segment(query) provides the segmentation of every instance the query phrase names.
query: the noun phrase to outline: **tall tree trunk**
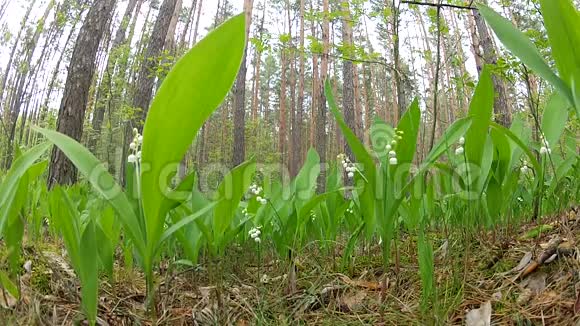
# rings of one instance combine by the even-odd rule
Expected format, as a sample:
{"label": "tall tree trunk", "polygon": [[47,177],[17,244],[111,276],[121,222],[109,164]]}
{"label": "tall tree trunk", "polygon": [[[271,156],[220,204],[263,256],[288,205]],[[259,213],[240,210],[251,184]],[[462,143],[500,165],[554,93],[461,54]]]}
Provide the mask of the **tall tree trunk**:
{"label": "tall tree trunk", "polygon": [[[508,128],[511,123],[511,113],[507,104],[507,99],[506,88],[504,83],[500,76],[493,74],[492,77],[494,89],[496,95],[494,101],[494,112],[499,123]],[[481,46],[483,50],[484,57],[483,58],[486,64],[494,65],[497,64],[497,54],[491,37],[484,21],[478,10],[474,9],[472,11],[477,28]]]}
{"label": "tall tree trunk", "polygon": [[290,73],[290,105],[289,109],[290,117],[290,131],[289,154],[289,169],[290,177],[293,177],[297,175],[299,169],[298,165],[300,154],[297,150],[299,141],[299,122],[297,121],[296,106],[296,74],[295,59],[296,53],[292,33],[292,28],[291,5],[289,0],[286,0],[288,29],[289,41],[289,48],[288,57]]}
{"label": "tall tree trunk", "polygon": [[245,29],[246,41],[240,69],[236,78],[234,93],[234,126],[233,149],[233,165],[236,166],[240,165],[245,159],[245,104],[246,82],[246,77],[247,69],[246,62],[248,49],[247,42],[251,25],[253,4],[253,0],[244,0],[244,9],[246,20],[246,25]]}
{"label": "tall tree trunk", "polygon": [[177,0],[172,17],[171,18],[170,22],[165,41],[164,49],[171,53],[175,53],[176,47],[175,40],[175,36],[177,24],[182,5],[182,0]]}
{"label": "tall tree trunk", "polygon": [[295,156],[296,162],[295,161],[296,166],[301,166],[303,163],[304,151],[302,146],[303,142],[298,135],[303,135],[304,106],[305,78],[305,55],[304,51],[305,35],[305,0],[300,0],[300,19],[299,50],[300,48],[299,57],[299,72],[297,108],[296,107],[297,112],[298,130],[296,134],[298,136],[293,141],[296,145],[296,151],[297,155]]}
{"label": "tall tree trunk", "polygon": [[[37,65],[32,66],[32,59],[40,36],[44,30],[44,24],[55,4],[55,1],[50,1],[43,15],[39,20],[33,35],[27,44],[24,53],[24,58],[19,63],[20,68],[17,72],[18,76],[18,84],[13,92],[10,114],[10,128],[7,151],[5,157],[5,163],[4,165],[6,168],[11,165],[15,134],[18,118],[21,112],[21,106],[24,99],[25,84],[26,85],[30,83],[30,78],[34,78]],[[44,58],[42,54],[38,60],[39,64]],[[47,47],[46,44],[43,48],[43,53],[45,53]]]}
{"label": "tall tree trunk", "polygon": [[[326,99],[324,91],[324,84],[328,75],[328,68],[330,44],[330,23],[329,0],[323,0],[323,29],[322,33],[323,47],[323,51],[321,61],[319,85],[318,89],[319,95],[316,125],[315,147],[320,156],[320,161],[322,164],[326,163]],[[325,174],[323,170],[318,181],[318,188],[321,192],[325,190]]]}
{"label": "tall tree trunk", "polygon": [[198,32],[199,25],[202,8],[203,4],[203,0],[199,0],[199,5],[197,11],[197,16],[194,30],[193,35],[193,41],[192,39],[193,44],[195,44],[197,40]]}
{"label": "tall tree trunk", "polygon": [[152,96],[153,88],[156,76],[152,74],[156,69],[159,63],[158,59],[164,48],[165,42],[169,29],[172,17],[179,0],[164,0],[159,12],[157,19],[153,28],[147,49],[138,75],[137,90],[133,100],[133,107],[141,109],[143,113],[142,120],[144,120],[147,114]]}
{"label": "tall tree trunk", "polygon": [[[58,115],[57,130],[80,142],[82,136],[84,117],[88,99],[89,91],[95,70],[95,61],[100,42],[111,18],[112,13],[115,6],[116,0],[104,0],[95,2],[89,11],[77,39],[69,67],[63,96]],[[48,187],[52,188],[55,184],[71,184],[77,181],[77,170],[61,151],[54,148],[52,152],[48,178]]]}
{"label": "tall tree trunk", "polygon": [[279,134],[278,149],[280,153],[280,163],[282,167],[287,161],[286,155],[287,149],[287,122],[286,99],[286,88],[287,84],[286,77],[286,64],[287,50],[283,43],[280,47],[281,64],[280,81],[280,87],[279,104],[280,108],[279,113]]}
{"label": "tall tree trunk", "polygon": [[[137,0],[130,0],[128,4],[119,27],[117,31],[111,47],[102,80],[97,94],[99,95],[96,100],[96,106],[93,114],[92,127],[94,134],[89,136],[88,147],[93,153],[96,153],[96,147],[98,140],[101,135],[101,130],[105,112],[107,105],[111,103],[113,95],[113,85],[112,81],[114,78],[117,62],[123,54],[119,53],[119,49],[126,43],[126,33],[134,11],[137,4]],[[139,0],[139,8],[143,0]],[[99,97],[104,97],[104,99],[100,99]]]}
{"label": "tall tree trunk", "polygon": [[263,43],[264,25],[265,19],[266,5],[264,2],[262,16],[259,29],[258,31],[259,35],[259,45],[255,47],[255,53],[254,64],[255,72],[254,70],[253,90],[252,107],[251,116],[254,123],[258,118],[258,113],[260,82],[261,59]]}
{"label": "tall tree trunk", "polygon": [[[349,128],[356,133],[357,128],[355,118],[354,70],[353,63],[351,60],[352,55],[349,49],[351,49],[353,45],[352,36],[352,29],[349,4],[347,0],[343,0],[341,5],[343,14],[342,21],[342,37],[343,47],[348,50],[345,54],[346,58],[343,63],[342,67],[343,81],[343,108],[345,121]],[[352,160],[354,160],[353,154],[351,149],[347,142],[344,142],[344,153]]]}
{"label": "tall tree trunk", "polygon": [[[317,134],[316,129],[316,122],[318,118],[318,105],[319,97],[318,93],[320,88],[319,81],[320,77],[319,70],[319,62],[317,53],[312,53],[312,97],[311,95],[312,101],[311,106],[310,129],[309,133],[310,137],[309,143],[311,147],[314,146],[318,152],[319,148],[315,136]],[[311,35],[315,40],[318,35],[315,21],[312,21],[311,26]],[[314,9],[312,3],[310,5],[310,11],[312,12]]]}
{"label": "tall tree trunk", "polygon": [[124,180],[125,175],[126,159],[128,152],[128,148],[132,138],[132,129],[135,128],[141,129],[146,117],[152,97],[156,77],[154,73],[159,64],[159,58],[163,50],[174,12],[179,0],[164,0],[160,8],[157,18],[150,36],[146,51],[137,77],[136,88],[132,104],[133,108],[142,110],[141,118],[134,119],[125,125],[124,139],[123,143],[121,177]]}
{"label": "tall tree trunk", "polygon": [[13,62],[16,52],[19,43],[22,38],[22,34],[25,29],[27,22],[31,12],[34,7],[37,0],[32,0],[28,8],[21,23],[19,31],[14,39],[14,43],[11,49],[9,59],[5,68],[2,80],[0,84],[0,114],[2,114],[3,102],[3,97],[5,90],[6,84],[9,77]]}
{"label": "tall tree trunk", "polygon": [[195,11],[197,4],[197,0],[193,0],[192,3],[191,7],[189,9],[187,17],[184,28],[181,34],[179,42],[179,48],[184,48],[185,46],[185,39],[187,34],[190,29],[190,28],[192,21],[193,15]]}
{"label": "tall tree trunk", "polygon": [[391,4],[392,18],[391,26],[393,51],[394,73],[397,101],[396,105],[397,109],[396,114],[395,123],[398,123],[398,119],[403,115],[406,106],[403,88],[402,87],[402,81],[400,61],[400,56],[399,54],[400,50],[399,46],[400,42],[399,32],[400,18],[400,4],[396,0],[392,0]]}

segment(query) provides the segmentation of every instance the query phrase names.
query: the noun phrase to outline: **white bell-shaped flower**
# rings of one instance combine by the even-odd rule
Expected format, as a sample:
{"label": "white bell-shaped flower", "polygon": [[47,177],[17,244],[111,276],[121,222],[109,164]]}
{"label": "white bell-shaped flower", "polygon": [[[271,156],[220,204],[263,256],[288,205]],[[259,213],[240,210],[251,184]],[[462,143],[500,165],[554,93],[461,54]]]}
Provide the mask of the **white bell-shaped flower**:
{"label": "white bell-shaped flower", "polygon": [[131,153],[128,157],[128,162],[130,163],[134,163],[138,160],[137,159],[136,155],[132,154]]}
{"label": "white bell-shaped flower", "polygon": [[464,153],[464,149],[461,145],[460,147],[456,148],[455,153],[457,155],[462,155]]}
{"label": "white bell-shaped flower", "polygon": [[389,164],[392,165],[396,165],[398,162],[396,157],[391,157],[389,160]]}

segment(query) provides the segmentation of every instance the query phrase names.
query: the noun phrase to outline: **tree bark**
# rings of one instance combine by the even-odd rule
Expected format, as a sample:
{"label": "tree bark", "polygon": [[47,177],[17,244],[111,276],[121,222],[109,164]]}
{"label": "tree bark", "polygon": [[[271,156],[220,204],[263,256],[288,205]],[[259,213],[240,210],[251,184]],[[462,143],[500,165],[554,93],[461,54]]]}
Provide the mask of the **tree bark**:
{"label": "tree bark", "polygon": [[246,27],[245,31],[246,39],[244,52],[243,54],[241,66],[236,79],[234,90],[234,126],[233,149],[233,165],[237,166],[243,163],[245,159],[245,104],[246,82],[246,78],[247,68],[246,64],[248,48],[248,40],[252,16],[253,0],[244,0],[244,10],[246,18]]}
{"label": "tree bark", "polygon": [[[315,147],[319,154],[321,164],[326,163],[326,99],[324,91],[324,84],[328,75],[328,66],[330,43],[330,23],[329,0],[323,0],[323,29],[322,33],[323,47],[323,51],[321,59],[320,76],[318,90],[319,94],[317,116],[315,126],[316,132],[315,143]],[[318,182],[318,188],[322,193],[325,189],[325,173],[322,169]]]}
{"label": "tree bark", "polygon": [[[117,31],[110,50],[102,80],[99,87],[98,96],[96,100],[96,106],[93,114],[93,118],[91,122],[93,131],[93,135],[89,136],[88,147],[92,152],[96,154],[96,148],[98,141],[98,139],[101,135],[101,130],[107,104],[111,102],[113,94],[112,88],[113,86],[112,81],[114,78],[117,62],[120,56],[119,50],[126,41],[126,33],[134,11],[137,4],[137,0],[130,0],[128,4],[119,27]],[[98,97],[103,97],[106,99],[101,99]],[[139,0],[140,4],[143,0]]]}
{"label": "tree bark", "polygon": [[[511,124],[511,113],[507,104],[507,99],[506,88],[504,83],[500,76],[493,74],[492,79],[495,93],[494,106],[494,111],[497,121],[505,127],[509,127]],[[486,25],[478,10],[474,9],[472,11],[477,28],[481,46],[483,50],[483,58],[486,64],[494,65],[497,64],[497,55],[494,47],[493,42]]]}
{"label": "tree bark", "polygon": [[3,102],[3,97],[5,90],[6,84],[9,77],[13,62],[19,42],[22,38],[22,33],[25,29],[27,22],[31,12],[34,7],[37,0],[33,0],[27,10],[21,23],[20,28],[14,40],[14,43],[11,49],[9,59],[5,68],[2,80],[0,84],[0,114],[2,114]]}
{"label": "tree bark", "polygon": [[[103,0],[95,2],[89,11],[77,39],[69,67],[63,96],[58,114],[57,131],[65,134],[76,140],[80,141],[82,135],[85,112],[88,99],[89,91],[95,70],[95,61],[100,42],[111,18],[116,0]],[[71,184],[77,181],[77,170],[64,154],[55,147],[52,152],[51,161],[48,176],[48,187],[52,188],[55,184]]]}
{"label": "tree bark", "polygon": [[191,7],[189,9],[188,14],[183,31],[182,31],[179,42],[179,48],[184,48],[185,46],[185,39],[187,34],[190,29],[191,24],[193,19],[193,15],[195,12],[197,4],[197,0],[193,0]]}
{"label": "tree bark", "polygon": [[[32,66],[32,58],[37,46],[40,36],[44,30],[44,24],[55,4],[55,1],[50,1],[43,15],[39,20],[33,35],[27,44],[24,53],[24,58],[18,64],[21,68],[17,71],[18,77],[18,84],[12,94],[10,117],[10,128],[7,151],[5,157],[5,162],[4,166],[7,168],[11,165],[16,127],[21,110],[21,106],[24,99],[25,84],[27,86],[30,82],[30,78],[34,78],[37,65]],[[39,64],[44,58],[42,54],[38,60]],[[47,47],[46,44],[43,48],[43,53],[45,53]]]}
{"label": "tree bark", "polygon": [[[355,118],[354,69],[353,62],[349,60],[352,56],[350,50],[353,46],[351,21],[349,4],[347,0],[343,0],[341,5],[343,14],[342,21],[342,38],[343,46],[346,52],[344,56],[348,59],[343,61],[342,69],[343,79],[343,107],[345,122],[356,135],[357,129]],[[352,160],[354,160],[353,154],[351,149],[347,142],[344,142],[344,153]]]}

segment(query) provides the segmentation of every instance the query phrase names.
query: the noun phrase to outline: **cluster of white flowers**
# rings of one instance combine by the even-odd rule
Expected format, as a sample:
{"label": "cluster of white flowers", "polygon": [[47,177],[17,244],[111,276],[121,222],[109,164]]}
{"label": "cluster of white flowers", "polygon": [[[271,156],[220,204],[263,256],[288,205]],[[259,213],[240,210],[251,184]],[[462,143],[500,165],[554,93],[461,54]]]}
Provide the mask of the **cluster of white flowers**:
{"label": "cluster of white flowers", "polygon": [[247,210],[247,208],[245,208],[242,210],[242,214],[243,213],[245,218],[249,218],[250,216],[250,215]]}
{"label": "cluster of white flowers", "polygon": [[523,202],[524,201],[522,197],[517,197],[517,199],[519,202]]}
{"label": "cluster of white flowers", "polygon": [[314,222],[316,219],[316,215],[315,213],[311,211],[310,214],[311,221]]}
{"label": "cluster of white flowers", "polygon": [[354,214],[354,210],[351,208],[349,208],[345,211],[347,211],[347,213]]}
{"label": "cluster of white flowers", "polygon": [[542,147],[540,149],[540,154],[544,155],[547,154],[551,154],[551,149],[548,142],[545,138],[545,136],[543,133],[540,138],[541,138],[542,143]]}
{"label": "cluster of white flowers", "polygon": [[251,229],[248,233],[253,240],[257,243],[261,243],[260,234],[261,236],[260,226],[259,226]]}
{"label": "cluster of white flowers", "polygon": [[461,137],[458,142],[458,146],[455,151],[455,154],[458,155],[462,155],[464,152],[465,137]]}
{"label": "cluster of white flowers", "polygon": [[394,165],[398,164],[397,155],[395,150],[397,146],[399,141],[403,140],[402,134],[403,136],[404,132],[395,128],[395,135],[391,143],[386,145],[385,149],[388,153],[389,159],[389,163],[390,165]]}
{"label": "cluster of white flowers", "polygon": [[259,186],[255,184],[252,184],[250,187],[250,191],[252,194],[252,195],[256,196],[256,200],[261,204],[263,205],[267,203],[267,200],[261,196],[259,195],[261,194],[263,189]]}
{"label": "cluster of white flowers", "polygon": [[523,174],[527,174],[529,170],[528,164],[527,160],[524,160],[521,169],[520,167],[520,172]]}
{"label": "cluster of white flowers", "polygon": [[131,163],[136,163],[140,162],[141,158],[141,147],[143,139],[142,135],[139,132],[137,128],[134,128],[133,131],[134,138],[130,145],[129,145],[131,153],[128,157],[128,162]]}
{"label": "cluster of white flowers", "polygon": [[355,164],[350,161],[350,159],[344,154],[342,153],[337,156],[337,158],[341,163],[341,164],[347,173],[348,178],[353,178],[354,176],[355,171],[357,170]]}

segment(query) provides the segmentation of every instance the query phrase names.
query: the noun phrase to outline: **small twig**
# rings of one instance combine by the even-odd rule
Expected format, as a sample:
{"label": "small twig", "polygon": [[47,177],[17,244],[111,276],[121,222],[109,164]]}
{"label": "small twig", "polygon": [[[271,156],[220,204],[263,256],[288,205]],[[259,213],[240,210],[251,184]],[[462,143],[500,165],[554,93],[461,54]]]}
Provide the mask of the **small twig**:
{"label": "small twig", "polygon": [[435,3],[430,3],[414,1],[410,1],[402,0],[401,3],[418,5],[422,5],[435,7],[440,8],[452,8],[456,9],[473,10],[477,10],[477,8],[476,7],[472,7],[471,4],[468,6],[455,5],[451,4]]}

